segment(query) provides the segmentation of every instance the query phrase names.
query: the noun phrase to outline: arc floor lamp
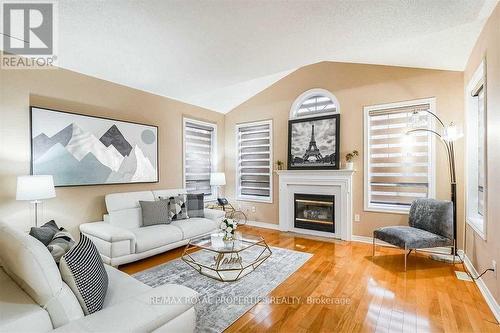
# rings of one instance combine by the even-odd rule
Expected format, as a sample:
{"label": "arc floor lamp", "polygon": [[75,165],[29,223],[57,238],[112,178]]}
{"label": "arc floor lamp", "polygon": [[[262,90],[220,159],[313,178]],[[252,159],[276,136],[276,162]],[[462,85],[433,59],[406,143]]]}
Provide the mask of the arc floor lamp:
{"label": "arc floor lamp", "polygon": [[[454,142],[463,136],[462,131],[452,121],[449,125],[445,125],[443,121],[435,114],[428,110],[420,110],[413,112],[410,118],[410,127],[413,128],[405,133],[409,135],[416,132],[428,132],[435,136],[444,144],[447,156],[450,178],[450,196],[453,206],[453,241],[454,247],[451,251],[451,258],[437,255],[432,256],[433,259],[448,261],[452,262],[455,255],[458,263],[460,259],[457,255],[457,194],[456,173],[455,161]],[[425,112],[435,118],[440,126],[441,132],[427,128],[422,127],[422,123],[420,121],[420,112]]]}

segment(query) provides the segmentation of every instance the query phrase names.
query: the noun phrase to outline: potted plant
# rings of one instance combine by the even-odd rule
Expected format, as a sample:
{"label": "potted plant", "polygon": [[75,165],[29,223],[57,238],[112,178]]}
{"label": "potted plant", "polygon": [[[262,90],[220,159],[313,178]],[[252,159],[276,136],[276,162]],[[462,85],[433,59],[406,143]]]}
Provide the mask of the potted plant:
{"label": "potted plant", "polygon": [[237,228],[237,223],[233,219],[225,218],[224,218],[221,223],[220,227],[224,234],[223,241],[228,241],[233,240],[236,228]]}
{"label": "potted plant", "polygon": [[345,157],[346,161],[346,169],[351,170],[355,169],[354,168],[354,163],[353,161],[355,157],[359,156],[359,152],[357,150],[353,150],[352,152],[347,153]]}
{"label": "potted plant", "polygon": [[276,161],[277,169],[278,170],[283,170],[284,163],[280,160],[278,160]]}

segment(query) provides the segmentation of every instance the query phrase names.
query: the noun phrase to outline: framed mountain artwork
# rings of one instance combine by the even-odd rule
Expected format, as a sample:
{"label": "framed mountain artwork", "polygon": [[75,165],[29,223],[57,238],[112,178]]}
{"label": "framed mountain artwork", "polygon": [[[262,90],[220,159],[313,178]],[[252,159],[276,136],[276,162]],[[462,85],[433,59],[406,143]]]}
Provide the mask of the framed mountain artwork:
{"label": "framed mountain artwork", "polygon": [[32,106],[30,110],[31,124],[31,174],[36,175],[53,175],[55,186],[71,186],[113,184],[150,183],[159,181],[158,168],[158,127],[154,126],[105,118],[82,115]]}
{"label": "framed mountain artwork", "polygon": [[299,169],[339,169],[339,150],[340,128],[340,114],[329,115],[309,118],[289,120],[288,145],[288,170]]}

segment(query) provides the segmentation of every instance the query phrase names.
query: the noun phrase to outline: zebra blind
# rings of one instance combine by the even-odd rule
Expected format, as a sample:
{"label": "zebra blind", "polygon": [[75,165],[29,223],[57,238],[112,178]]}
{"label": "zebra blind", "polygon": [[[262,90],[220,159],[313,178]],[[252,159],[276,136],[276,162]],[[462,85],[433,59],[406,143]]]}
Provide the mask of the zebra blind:
{"label": "zebra blind", "polygon": [[[367,163],[367,192],[368,208],[384,210],[407,210],[415,199],[429,197],[431,193],[432,179],[432,139],[431,134],[424,132],[416,132],[406,136],[406,132],[411,129],[408,124],[412,121],[417,121],[416,128],[430,128],[430,115],[426,112],[419,111],[432,111],[430,103],[413,104],[409,101],[409,105],[394,107],[387,105],[382,108],[373,107],[366,114],[367,132],[364,136],[367,138],[365,156]],[[418,115],[413,112],[419,112]]]}
{"label": "zebra blind", "polygon": [[210,174],[213,168],[215,139],[216,125],[192,120],[185,119],[184,124],[184,144],[185,148],[184,165],[184,169],[185,187],[188,193],[204,193],[206,198],[215,198],[215,194],[210,184]]}
{"label": "zebra blind", "polygon": [[338,111],[336,105],[329,97],[322,95],[318,94],[310,97],[303,102],[299,107],[296,112],[295,116],[298,117],[309,116],[324,113],[330,113]]}
{"label": "zebra blind", "polygon": [[241,124],[237,126],[237,143],[238,147],[237,176],[237,189],[238,199],[272,202],[272,125],[271,121],[265,121],[263,122]]}

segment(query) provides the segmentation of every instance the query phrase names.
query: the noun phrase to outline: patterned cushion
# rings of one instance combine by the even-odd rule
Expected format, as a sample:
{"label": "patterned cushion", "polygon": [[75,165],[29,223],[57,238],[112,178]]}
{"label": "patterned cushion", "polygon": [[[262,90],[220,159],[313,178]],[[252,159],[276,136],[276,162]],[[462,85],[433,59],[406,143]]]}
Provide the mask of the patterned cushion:
{"label": "patterned cushion", "polygon": [[39,227],[32,227],[29,233],[32,236],[37,239],[41,242],[46,246],[51,242],[54,236],[59,230],[58,226],[57,225],[54,220],[52,220]]}
{"label": "patterned cushion", "polygon": [[[169,215],[171,220],[178,220],[185,219],[189,218],[187,210],[186,201],[186,199],[185,195],[180,195],[176,196],[172,196],[165,200],[168,202]],[[165,199],[159,198],[161,199],[160,201]]]}
{"label": "patterned cushion", "polygon": [[202,193],[198,194],[187,194],[187,211],[190,218],[197,217],[205,217],[204,212],[204,195],[205,194]]}
{"label": "patterned cushion", "polygon": [[157,201],[139,201],[141,207],[142,213],[142,227],[161,224],[168,224],[172,221],[170,219],[169,212],[168,201],[162,200]]}
{"label": "patterned cushion", "polygon": [[102,309],[108,286],[108,276],[100,256],[97,249],[90,239],[80,233],[80,241],[69,251],[61,258],[59,267],[61,272],[61,276],[71,289],[77,298],[85,315],[91,314]]}
{"label": "patterned cushion", "polygon": [[59,263],[61,258],[64,254],[68,252],[75,243],[75,242],[70,233],[66,229],[62,228],[54,236],[52,240],[47,246],[47,247],[55,261]]}

